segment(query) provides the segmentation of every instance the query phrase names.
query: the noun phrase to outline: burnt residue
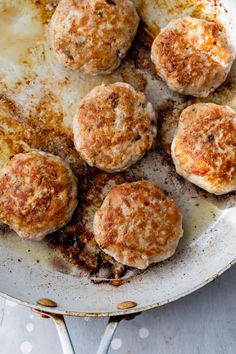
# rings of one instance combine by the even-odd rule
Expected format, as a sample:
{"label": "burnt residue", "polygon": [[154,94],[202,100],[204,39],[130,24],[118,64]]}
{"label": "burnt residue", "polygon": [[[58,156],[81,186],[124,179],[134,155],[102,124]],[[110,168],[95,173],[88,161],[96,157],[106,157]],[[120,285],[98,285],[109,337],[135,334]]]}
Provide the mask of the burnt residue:
{"label": "burnt residue", "polygon": [[112,5],[116,5],[115,1],[113,0],[105,0],[107,4]]}
{"label": "burnt residue", "polygon": [[147,73],[149,73],[153,75],[156,75],[155,66],[152,62],[150,57],[151,47],[154,39],[152,35],[147,32],[145,24],[141,22],[136,36],[132,45],[131,49],[128,51],[126,60],[131,60],[133,63],[135,68],[140,70],[144,70]]}
{"label": "burnt residue", "polygon": [[174,137],[175,132],[178,126],[179,118],[183,110],[190,105],[194,103],[193,99],[186,96],[185,101],[181,103],[177,103],[174,99],[170,99],[166,101],[166,105],[163,109],[158,112],[158,137],[159,145],[166,151],[167,155],[171,156],[171,144]]}
{"label": "burnt residue", "polygon": [[24,116],[22,108],[9,98],[7,96],[5,93],[1,92],[0,94],[0,98],[1,116],[6,115],[10,117],[19,122],[24,122],[23,116]]}
{"label": "burnt residue", "polygon": [[39,8],[42,18],[44,24],[48,24],[59,2],[59,0],[37,0],[33,2],[35,3],[35,5]]}
{"label": "burnt residue", "polygon": [[83,161],[78,153],[74,148],[74,143],[71,137],[64,133],[56,132],[53,130],[49,130],[43,129],[39,135],[37,135],[36,143],[35,143],[34,147],[40,150],[54,154],[61,157],[64,160],[69,163],[72,169],[76,175],[80,176],[84,176],[84,179],[88,175],[93,173],[93,170]]}
{"label": "burnt residue", "polygon": [[117,72],[119,73],[124,81],[130,84],[136,89],[140,91],[144,91],[147,83],[146,80],[146,75],[148,74],[156,77],[155,67],[151,60],[150,56],[151,46],[154,38],[146,31],[145,25],[141,22],[136,36],[128,53],[125,59],[120,67]]}
{"label": "burnt residue", "polygon": [[151,56],[150,56],[152,44],[154,40],[154,39],[153,35],[148,32],[147,29],[146,25],[141,21],[135,38],[131,47],[127,54],[127,60],[132,60],[136,69],[141,69],[145,71],[154,75],[156,75],[155,66],[152,62],[151,60]]}
{"label": "burnt residue", "polygon": [[[54,269],[62,273],[66,274],[70,274],[70,266],[67,261],[68,260],[65,260],[60,257],[58,257],[54,256],[51,260],[51,265],[52,263],[53,269]],[[40,261],[36,260],[37,263],[40,263],[38,262]]]}
{"label": "burnt residue", "polygon": [[67,130],[63,125],[63,114],[53,112],[50,107],[50,97],[46,96],[41,104],[38,104],[35,108],[34,114],[26,115],[21,108],[21,107],[5,95],[1,94],[0,97],[0,122],[3,121],[6,127],[3,132],[3,123],[0,130],[1,138],[4,142],[6,141],[10,155],[9,158],[17,153],[25,152],[24,149],[24,145],[17,143],[21,140],[28,144],[29,148],[37,149],[57,155],[69,163],[75,174],[86,177],[89,174],[93,174],[93,169],[89,168],[84,162],[74,147],[73,137],[71,131]]}
{"label": "burnt residue", "polygon": [[1,224],[0,222],[0,234],[4,236],[7,235],[9,235],[10,229],[8,226],[9,225]]}
{"label": "burnt residue", "polygon": [[214,136],[215,135],[211,134],[207,137],[208,142],[214,141]]}

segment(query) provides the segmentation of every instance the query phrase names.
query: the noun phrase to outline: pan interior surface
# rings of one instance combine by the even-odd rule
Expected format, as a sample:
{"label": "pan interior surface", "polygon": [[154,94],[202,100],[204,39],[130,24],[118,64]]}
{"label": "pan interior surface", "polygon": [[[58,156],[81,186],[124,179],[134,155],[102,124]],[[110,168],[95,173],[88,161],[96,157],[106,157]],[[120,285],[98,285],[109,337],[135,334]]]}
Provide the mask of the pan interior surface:
{"label": "pan interior surface", "polygon": [[[185,295],[206,284],[232,265],[236,259],[236,246],[235,193],[219,197],[212,196],[189,183],[176,175],[169,154],[169,150],[179,113],[185,107],[192,102],[203,101],[229,105],[236,110],[236,65],[234,65],[227,81],[206,99],[191,100],[169,91],[165,84],[156,76],[150,60],[150,47],[153,37],[171,20],[181,16],[190,15],[211,20],[219,20],[225,24],[232,45],[236,48],[233,19],[236,15],[236,6],[233,0],[218,2],[214,1],[174,0],[135,0],[142,22],[135,41],[126,58],[119,69],[111,75],[90,77],[77,74],[63,68],[57,63],[51,50],[48,38],[48,24],[58,1],[11,0],[6,2],[0,2],[0,94],[0,167],[14,154],[37,148],[59,155],[69,163],[81,181],[83,198],[91,200],[89,206],[83,207],[85,229],[81,230],[73,219],[68,227],[42,242],[22,241],[3,224],[0,228],[0,289],[1,293],[37,308],[37,299],[48,298],[55,301],[58,306],[53,312],[77,315],[100,315],[120,314],[116,306],[123,301],[136,301],[137,307],[128,312],[136,312],[166,303]],[[126,180],[135,180],[145,178],[154,181],[172,197],[176,200],[184,215],[184,236],[174,257],[141,273],[126,269],[108,259],[103,260],[101,268],[97,263],[100,256],[93,262],[93,250],[88,250],[84,257],[76,244],[76,233],[80,233],[89,239],[89,246],[94,247],[91,226],[91,221],[95,211],[111,186]],[[95,86],[103,83],[111,83],[118,81],[128,82],[138,89],[144,91],[159,113],[159,135],[155,146],[140,162],[121,175],[98,174],[83,163],[73,147],[71,121],[80,99]],[[81,260],[88,263],[90,254],[92,272],[88,271]],[[63,246],[57,243],[57,239],[63,240]],[[75,257],[80,257],[80,262],[75,262]],[[67,237],[72,239],[67,245]]]}

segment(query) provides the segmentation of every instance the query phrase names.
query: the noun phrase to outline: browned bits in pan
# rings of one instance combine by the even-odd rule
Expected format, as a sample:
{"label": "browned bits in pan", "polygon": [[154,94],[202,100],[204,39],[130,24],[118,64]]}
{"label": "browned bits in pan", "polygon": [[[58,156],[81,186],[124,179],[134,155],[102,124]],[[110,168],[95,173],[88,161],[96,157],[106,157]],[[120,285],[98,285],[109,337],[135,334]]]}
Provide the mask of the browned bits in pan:
{"label": "browned bits in pan", "polygon": [[115,1],[113,0],[105,0],[107,4],[112,5],[116,5]]}

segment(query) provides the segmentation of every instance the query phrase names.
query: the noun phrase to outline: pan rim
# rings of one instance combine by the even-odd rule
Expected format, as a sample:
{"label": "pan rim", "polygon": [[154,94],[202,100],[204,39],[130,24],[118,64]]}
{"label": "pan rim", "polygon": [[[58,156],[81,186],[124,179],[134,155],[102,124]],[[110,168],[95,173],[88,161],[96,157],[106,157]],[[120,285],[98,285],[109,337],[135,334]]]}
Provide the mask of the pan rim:
{"label": "pan rim", "polygon": [[194,287],[181,293],[174,296],[172,298],[148,305],[125,310],[119,310],[111,312],[84,312],[64,311],[56,310],[56,308],[51,308],[45,307],[22,300],[4,293],[0,291],[0,296],[5,299],[27,307],[33,309],[49,313],[54,314],[60,315],[68,317],[90,317],[92,318],[117,316],[134,314],[138,313],[142,313],[152,309],[161,307],[168,304],[172,303],[193,293],[215,280],[232,267],[236,262],[236,257],[233,260],[219,271],[202,282]]}

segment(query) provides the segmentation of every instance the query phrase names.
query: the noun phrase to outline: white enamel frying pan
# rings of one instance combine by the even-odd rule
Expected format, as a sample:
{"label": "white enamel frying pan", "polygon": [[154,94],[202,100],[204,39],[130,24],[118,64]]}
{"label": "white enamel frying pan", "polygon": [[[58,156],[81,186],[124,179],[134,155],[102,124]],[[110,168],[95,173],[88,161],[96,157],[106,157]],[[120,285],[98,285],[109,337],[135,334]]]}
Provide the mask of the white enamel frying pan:
{"label": "white enamel frying pan", "polygon": [[[22,242],[9,230],[1,230],[0,245],[0,287],[1,295],[30,307],[53,318],[58,326],[58,331],[62,342],[64,353],[73,353],[73,348],[63,320],[63,316],[110,316],[109,322],[98,353],[107,352],[111,338],[120,319],[163,305],[187,295],[213,280],[236,262],[236,217],[235,194],[221,198],[214,198],[178,178],[170,167],[156,151],[152,151],[136,166],[129,171],[130,176],[146,178],[156,181],[159,186],[168,191],[177,202],[184,214],[184,237],[175,256],[168,261],[152,267],[145,272],[132,277],[117,288],[107,283],[94,284],[87,274],[73,266],[67,265],[67,274],[52,266],[51,260],[57,252],[47,247],[47,243]],[[42,1],[37,7],[33,0],[0,1],[0,74],[1,78],[0,91],[13,101],[27,113],[32,112],[38,103],[45,109],[40,97],[44,91],[54,94],[51,104],[58,115],[63,114],[63,123],[68,130],[70,125],[70,119],[78,102],[78,97],[83,97],[92,87],[101,82],[110,82],[125,79],[132,83],[135,68],[130,68],[128,62],[124,62],[123,69],[108,77],[87,78],[75,76],[58,66],[54,59],[47,42],[47,27],[44,16],[48,19],[53,11],[53,1]],[[236,5],[234,0],[226,0],[221,4],[214,1],[159,1],[155,0],[145,1],[136,1],[139,12],[149,32],[153,34],[171,19],[190,14],[222,21],[227,28],[232,45],[236,43],[235,25],[232,18],[236,18]],[[173,102],[172,109],[183,101],[182,97],[172,94],[158,78],[153,78],[145,68],[138,68],[138,74],[146,77],[145,92],[157,109],[162,109],[169,100]],[[235,77],[233,68],[228,84],[210,96],[207,100],[229,105],[236,109],[236,90],[234,84]],[[5,127],[1,121],[0,137],[1,141],[0,156],[1,163],[9,157],[11,150],[4,139],[6,130],[15,152],[21,145],[26,150],[30,148],[25,141],[16,141],[12,137],[19,126]],[[26,76],[31,82],[29,86],[26,82]],[[63,80],[67,76],[66,87]],[[23,83],[17,86],[16,82]]]}

